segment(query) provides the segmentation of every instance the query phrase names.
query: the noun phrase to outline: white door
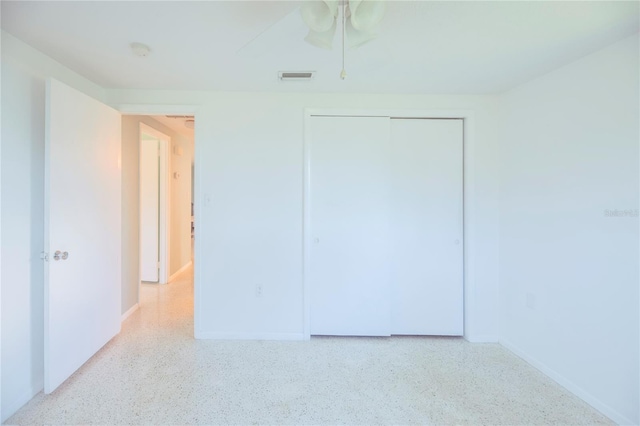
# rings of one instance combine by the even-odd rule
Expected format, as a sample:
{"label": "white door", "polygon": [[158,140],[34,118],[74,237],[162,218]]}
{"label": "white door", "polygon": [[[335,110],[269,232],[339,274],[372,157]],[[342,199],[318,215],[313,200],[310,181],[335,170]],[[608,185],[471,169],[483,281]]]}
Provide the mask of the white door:
{"label": "white door", "polygon": [[159,282],[159,205],[160,201],[159,192],[159,168],[160,154],[159,140],[142,134],[140,145],[140,208],[141,280],[147,282]]}
{"label": "white door", "polygon": [[121,179],[120,161],[121,137],[121,117],[117,111],[55,80],[50,80],[47,84],[45,151],[45,250],[48,254],[45,270],[45,340],[44,344],[45,378],[44,389],[46,394],[52,392],[114,336],[119,332],[121,309]]}
{"label": "white door", "polygon": [[312,117],[310,121],[310,225],[311,243],[309,272],[310,296],[310,333],[317,335],[390,335],[390,311],[388,290],[389,276],[389,239],[388,235],[389,213],[389,119],[382,117]]}
{"label": "white door", "polygon": [[391,317],[391,333],[415,335],[463,335],[463,124],[462,120],[408,119],[391,119],[392,202],[391,219],[393,230],[392,234]]}

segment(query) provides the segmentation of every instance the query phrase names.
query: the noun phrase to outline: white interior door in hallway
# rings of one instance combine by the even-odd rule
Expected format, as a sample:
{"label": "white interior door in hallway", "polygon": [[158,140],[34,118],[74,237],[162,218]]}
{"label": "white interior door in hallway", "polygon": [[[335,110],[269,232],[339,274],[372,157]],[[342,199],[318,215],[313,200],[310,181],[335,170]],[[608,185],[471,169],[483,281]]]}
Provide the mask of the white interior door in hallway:
{"label": "white interior door in hallway", "polygon": [[160,269],[160,154],[160,140],[143,133],[140,142],[140,267],[141,281],[148,282],[158,282]]}
{"label": "white interior door in hallway", "polygon": [[169,207],[170,203],[169,148],[171,144],[171,137],[143,123],[140,123],[140,159],[139,166],[140,178],[139,182],[140,212],[140,280],[144,282],[150,282],[164,284],[169,280],[169,270],[170,214]]}
{"label": "white interior door in hallway", "polygon": [[121,315],[121,178],[120,161],[121,139],[121,117],[119,112],[55,80],[47,81],[45,137],[45,252],[49,253],[45,266],[45,306],[44,387],[45,393],[51,393],[105,344],[120,331]]}
{"label": "white interior door in hallway", "polygon": [[384,335],[397,334],[434,335],[463,335],[463,121],[459,119],[393,119],[386,117],[313,116],[310,120],[308,234],[312,240],[309,246],[310,332],[316,335]]}

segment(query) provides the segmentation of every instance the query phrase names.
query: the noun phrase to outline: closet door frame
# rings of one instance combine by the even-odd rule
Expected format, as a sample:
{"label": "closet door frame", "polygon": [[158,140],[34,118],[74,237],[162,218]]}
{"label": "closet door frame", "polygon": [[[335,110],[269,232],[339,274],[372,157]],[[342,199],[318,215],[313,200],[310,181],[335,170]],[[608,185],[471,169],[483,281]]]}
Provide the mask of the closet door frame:
{"label": "closet door frame", "polygon": [[303,333],[306,340],[310,340],[310,273],[312,236],[310,232],[311,216],[310,206],[311,194],[311,159],[310,155],[311,135],[311,119],[315,116],[350,117],[379,117],[413,119],[463,119],[463,283],[464,305],[464,337],[468,340],[474,340],[469,334],[475,315],[475,302],[472,296],[475,292],[474,263],[473,249],[475,245],[475,212],[473,200],[475,199],[474,176],[475,118],[474,110],[447,110],[427,109],[423,110],[383,109],[353,109],[305,108],[304,113],[303,179],[303,315]]}

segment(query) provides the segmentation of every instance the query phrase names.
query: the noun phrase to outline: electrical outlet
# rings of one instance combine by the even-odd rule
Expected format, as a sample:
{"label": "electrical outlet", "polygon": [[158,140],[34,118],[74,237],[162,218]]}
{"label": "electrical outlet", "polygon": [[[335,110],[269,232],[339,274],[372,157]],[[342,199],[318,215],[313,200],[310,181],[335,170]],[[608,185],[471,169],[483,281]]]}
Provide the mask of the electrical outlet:
{"label": "electrical outlet", "polygon": [[261,298],[263,295],[263,288],[261,284],[257,284],[255,288],[256,296],[256,297]]}
{"label": "electrical outlet", "polygon": [[534,310],[536,307],[536,298],[534,294],[530,293],[526,293],[526,304],[527,308]]}

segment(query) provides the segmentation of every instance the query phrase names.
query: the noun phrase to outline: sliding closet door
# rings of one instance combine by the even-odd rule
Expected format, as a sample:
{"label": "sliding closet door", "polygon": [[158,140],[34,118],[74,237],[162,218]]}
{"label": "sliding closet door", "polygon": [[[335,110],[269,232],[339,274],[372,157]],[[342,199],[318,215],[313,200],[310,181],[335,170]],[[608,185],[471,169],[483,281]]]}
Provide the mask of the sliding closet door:
{"label": "sliding closet door", "polygon": [[310,332],[316,335],[390,335],[389,272],[389,190],[391,182],[389,166],[389,119],[380,117],[312,117],[310,121],[310,219],[309,228],[311,239],[309,274],[310,296]]}
{"label": "sliding closet door", "polygon": [[392,220],[391,315],[391,334],[442,335],[463,335],[463,162],[463,120],[409,119],[391,119],[392,202]]}

